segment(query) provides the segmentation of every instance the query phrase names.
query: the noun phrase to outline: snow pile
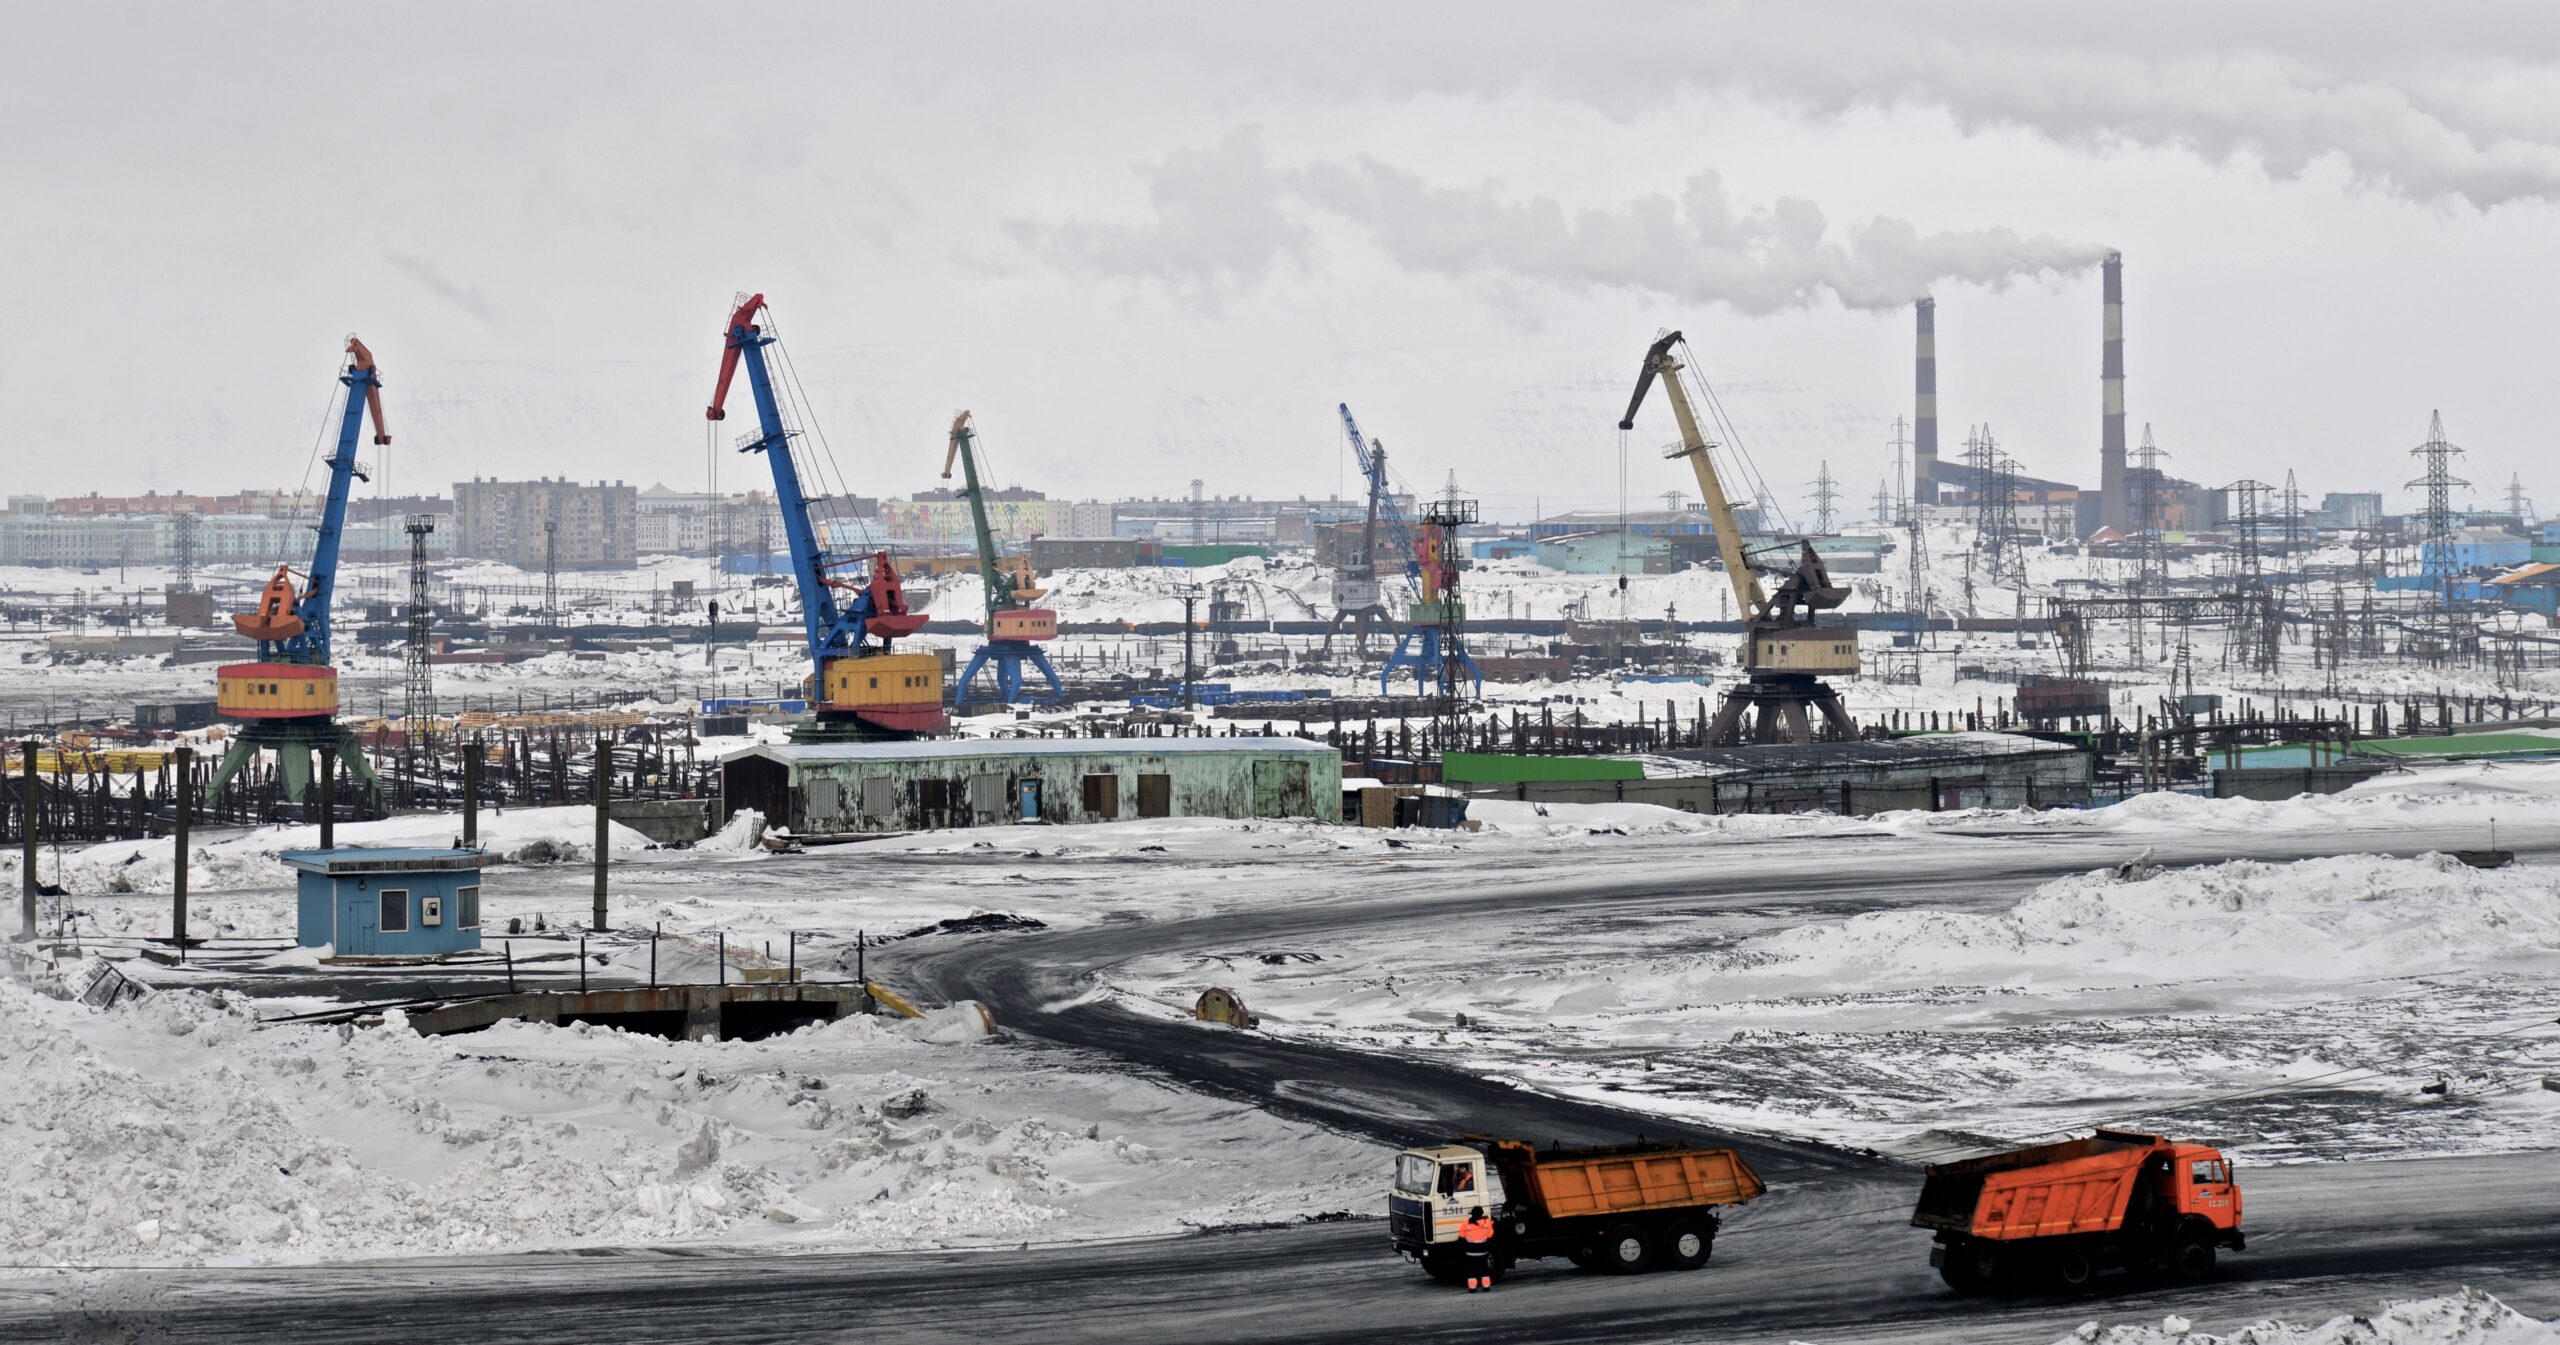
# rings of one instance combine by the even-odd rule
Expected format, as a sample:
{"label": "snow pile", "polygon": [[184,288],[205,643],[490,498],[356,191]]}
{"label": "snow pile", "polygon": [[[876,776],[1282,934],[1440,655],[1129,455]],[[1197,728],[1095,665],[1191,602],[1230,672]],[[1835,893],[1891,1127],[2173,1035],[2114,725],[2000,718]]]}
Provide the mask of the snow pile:
{"label": "snow pile", "polygon": [[735,852],[762,852],[761,840],[767,822],[761,812],[751,809],[741,809],[716,833],[696,843],[696,850]]}
{"label": "snow pile", "polygon": [[2253,975],[2343,980],[2457,969],[2560,952],[2560,885],[2541,869],[2478,870],[2439,854],[2411,860],[2353,856],[2274,864],[2243,860],[2122,880],[2106,871],[2056,880],[2002,914],[1923,910],[1889,911],[1794,928],[1749,942],[1737,952],[1732,970],[1800,970],[1808,964],[1825,968],[1928,982],[1959,976],[2062,975],[2098,977],[2117,971],[2145,980]]}
{"label": "snow pile", "polygon": [[2054,1345],[2560,1345],[2560,1325],[2524,1316],[2489,1294],[2466,1288],[2458,1294],[2394,1303],[2379,1313],[2337,1316],[2317,1326],[2300,1326],[2270,1319],[2222,1335],[2194,1331],[2186,1319],[2172,1315],[2156,1326],[2120,1326],[2104,1330],[2094,1321],[2059,1339]]}
{"label": "snow pile", "polygon": [[[1026,1234],[1089,1236],[1170,1231],[1191,1222],[1240,1217],[1238,1193],[1270,1194],[1283,1214],[1340,1207],[1375,1183],[1368,1147],[1094,1071],[1086,1064],[988,1046],[936,1045],[953,1025],[854,1018],[759,1042],[676,1042],[594,1028],[506,1024],[467,1037],[421,1038],[394,1018],[382,1028],[258,1027],[242,1004],[191,992],[166,992],[100,1012],[0,982],[0,1166],[27,1176],[0,1205],[0,1259],[36,1264],[257,1262],[699,1240],[839,1248],[945,1245]],[[1226,1152],[1196,1153],[1189,1135],[1244,1136]]]}

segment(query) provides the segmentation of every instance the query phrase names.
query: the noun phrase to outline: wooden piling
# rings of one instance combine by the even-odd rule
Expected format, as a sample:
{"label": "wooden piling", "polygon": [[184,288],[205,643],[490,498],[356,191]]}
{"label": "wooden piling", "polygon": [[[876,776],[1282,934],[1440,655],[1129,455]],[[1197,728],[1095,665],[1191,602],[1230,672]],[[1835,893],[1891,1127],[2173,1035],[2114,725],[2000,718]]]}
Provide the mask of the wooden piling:
{"label": "wooden piling", "polygon": [[593,873],[593,906],[591,929],[601,932],[608,927],[608,878],[610,847],[610,827],[609,804],[612,775],[610,739],[598,738],[594,773],[594,803],[595,815]]}
{"label": "wooden piling", "polygon": [[173,813],[174,860],[173,875],[172,938],[181,959],[185,958],[188,936],[188,890],[191,837],[191,806],[193,775],[193,749],[183,745],[175,748],[177,787]]}

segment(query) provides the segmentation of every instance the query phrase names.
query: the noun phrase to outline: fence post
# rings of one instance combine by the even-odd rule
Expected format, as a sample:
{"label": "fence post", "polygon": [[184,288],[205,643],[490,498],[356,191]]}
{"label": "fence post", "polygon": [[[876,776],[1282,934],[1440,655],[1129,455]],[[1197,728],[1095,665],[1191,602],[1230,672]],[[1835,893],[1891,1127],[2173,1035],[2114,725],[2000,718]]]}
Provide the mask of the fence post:
{"label": "fence post", "polygon": [[21,851],[22,893],[19,941],[31,941],[36,938],[39,788],[37,777],[37,743],[31,738],[22,743],[21,792]]}
{"label": "fence post", "polygon": [[185,958],[188,939],[188,900],[193,752],[189,746],[179,746],[175,751],[177,784],[173,818],[174,857],[173,882],[172,937],[182,962]]}
{"label": "fence post", "polygon": [[609,801],[611,781],[611,744],[609,739],[599,737],[597,741],[594,780],[595,834],[593,864],[593,907],[591,928],[599,933],[608,927],[608,881],[610,832]]}

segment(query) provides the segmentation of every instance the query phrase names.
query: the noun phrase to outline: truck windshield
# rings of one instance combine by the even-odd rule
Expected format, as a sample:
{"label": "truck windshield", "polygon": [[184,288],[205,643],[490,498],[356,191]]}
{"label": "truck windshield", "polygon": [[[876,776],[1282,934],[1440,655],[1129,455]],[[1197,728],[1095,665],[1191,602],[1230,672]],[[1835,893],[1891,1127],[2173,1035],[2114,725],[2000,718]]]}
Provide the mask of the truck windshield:
{"label": "truck windshield", "polygon": [[1428,1196],[1431,1192],[1438,1165],[1431,1159],[1420,1155],[1407,1153],[1398,1156],[1394,1186],[1397,1191],[1418,1196]]}

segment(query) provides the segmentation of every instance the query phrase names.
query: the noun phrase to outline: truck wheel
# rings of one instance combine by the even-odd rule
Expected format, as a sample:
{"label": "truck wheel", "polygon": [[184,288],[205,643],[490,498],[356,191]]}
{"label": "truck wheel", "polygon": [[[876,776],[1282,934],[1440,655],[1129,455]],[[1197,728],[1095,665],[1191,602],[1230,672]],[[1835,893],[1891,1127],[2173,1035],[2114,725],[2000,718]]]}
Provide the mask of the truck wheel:
{"label": "truck wheel", "polygon": [[2191,1282],[2207,1281],[2215,1275],[2217,1260],[2216,1248],[2209,1239],[2192,1235],[2183,1236],[2172,1254],[2172,1269],[2179,1279]]}
{"label": "truck wheel", "polygon": [[1694,1270],[1706,1264],[1712,1254],[1713,1234],[1696,1220],[1680,1219],[1668,1224],[1662,1232],[1658,1253],[1664,1265],[1673,1270]]}
{"label": "truck wheel", "polygon": [[1631,1274],[1647,1270],[1653,1261],[1653,1247],[1642,1226],[1631,1223],[1623,1223],[1610,1229],[1603,1237],[1600,1244],[1601,1264],[1612,1273]]}
{"label": "truck wheel", "polygon": [[1465,1278],[1463,1255],[1435,1247],[1422,1253],[1421,1264],[1430,1277],[1441,1284],[1452,1285],[1462,1283]]}
{"label": "truck wheel", "polygon": [[1576,1247],[1567,1252],[1567,1260],[1580,1270],[1591,1271],[1598,1269],[1600,1264],[1596,1248],[1588,1247]]}
{"label": "truck wheel", "polygon": [[2079,1293],[2088,1291],[2094,1287],[2098,1277],[2098,1268],[2094,1257],[2086,1249],[2066,1249],[2056,1254],[2052,1263],[2056,1280],[2068,1292]]}

